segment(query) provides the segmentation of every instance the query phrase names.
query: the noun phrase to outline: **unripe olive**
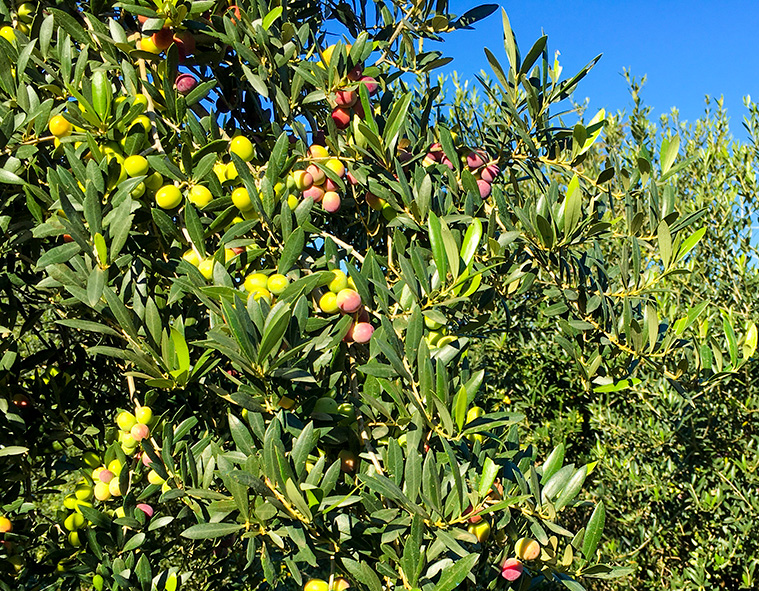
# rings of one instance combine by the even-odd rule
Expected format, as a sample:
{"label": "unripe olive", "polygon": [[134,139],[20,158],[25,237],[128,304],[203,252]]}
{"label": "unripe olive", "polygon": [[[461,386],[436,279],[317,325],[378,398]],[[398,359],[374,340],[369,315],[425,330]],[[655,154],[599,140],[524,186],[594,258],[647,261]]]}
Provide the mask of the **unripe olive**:
{"label": "unripe olive", "polygon": [[77,499],[84,501],[89,500],[92,496],[93,492],[93,488],[83,482],[77,485],[74,493]]}
{"label": "unripe olive", "polygon": [[157,190],[155,196],[156,204],[163,209],[173,209],[179,206],[183,199],[181,190],[176,185],[170,184],[172,185],[165,185]]}
{"label": "unripe olive", "polygon": [[153,413],[151,408],[147,406],[141,406],[135,410],[135,417],[137,422],[145,425],[149,425],[152,421],[153,417]]}
{"label": "unripe olive", "polygon": [[87,451],[83,454],[82,458],[85,464],[86,465],[91,468],[96,468],[100,463],[100,456],[96,452],[92,451]]}
{"label": "unripe olive", "polygon": [[436,331],[442,328],[444,324],[436,321],[429,317],[425,316],[424,319],[425,326],[432,331]]}
{"label": "unripe olive", "polygon": [[319,579],[312,579],[305,583],[303,591],[330,591],[327,581]]}
{"label": "unripe olive", "polygon": [[269,276],[267,282],[267,288],[272,294],[276,295],[280,295],[286,289],[289,284],[289,279],[285,276],[281,274],[274,274]]}
{"label": "unripe olive", "polygon": [[124,169],[129,177],[136,177],[146,175],[149,170],[149,165],[147,159],[140,155],[133,155],[126,158],[124,162]]}
{"label": "unripe olive", "polygon": [[231,139],[229,149],[230,153],[236,154],[244,161],[248,162],[252,160],[255,154],[255,150],[251,141],[245,136],[238,135]]}
{"label": "unripe olive", "polygon": [[213,258],[202,259],[198,265],[198,269],[205,279],[209,281],[213,278],[213,272],[215,261]]}
{"label": "unripe olive", "polygon": [[128,432],[137,421],[136,417],[131,413],[127,411],[122,411],[117,417],[116,421],[119,428],[123,431]]}
{"label": "unripe olive", "polygon": [[111,472],[116,476],[120,475],[123,467],[119,459],[114,459],[109,463],[107,468]]}
{"label": "unripe olive", "polygon": [[334,277],[327,286],[330,291],[336,294],[348,287],[348,278],[346,274],[342,270],[338,269],[333,269],[332,272]]}
{"label": "unripe olive", "polygon": [[63,524],[66,529],[70,531],[74,531],[79,529],[84,526],[85,520],[84,516],[78,513],[72,513],[65,519]]}
{"label": "unripe olive", "polygon": [[202,185],[195,185],[188,191],[188,198],[192,204],[200,208],[204,207],[213,200],[213,196],[210,190],[206,187]]}
{"label": "unripe olive", "polygon": [[147,475],[148,483],[156,485],[160,485],[165,483],[165,480],[154,470],[150,470]]}
{"label": "unripe olive", "polygon": [[120,487],[120,482],[118,478],[113,478],[108,485],[109,491],[113,497],[117,497],[123,495]]}
{"label": "unripe olive", "polygon": [[319,307],[324,313],[332,315],[338,312],[339,310],[336,299],[336,294],[330,291],[323,294],[319,300]]}
{"label": "unripe olive", "polygon": [[470,408],[466,416],[466,423],[469,423],[484,415],[485,411],[481,407],[475,406]]}
{"label": "unripe olive", "polygon": [[317,160],[328,159],[330,156],[328,150],[324,146],[317,144],[312,144],[309,148],[309,157],[313,160]]}
{"label": "unripe olive", "polygon": [[345,165],[341,161],[336,158],[330,158],[324,165],[333,172],[339,177],[343,177],[346,173]]}
{"label": "unripe olive", "polygon": [[102,502],[109,500],[111,496],[109,484],[104,482],[97,482],[94,488],[94,495],[96,499]]}
{"label": "unripe olive", "polygon": [[473,534],[481,544],[486,542],[490,536],[491,532],[491,527],[488,521],[482,519],[482,521],[468,525],[468,529],[469,533]]}
{"label": "unripe olive", "polygon": [[314,404],[313,413],[328,414],[338,414],[338,404],[334,399],[326,397],[322,397],[317,400],[315,406]]}
{"label": "unripe olive", "polygon": [[247,291],[251,292],[255,289],[266,289],[268,285],[268,278],[265,274],[261,273],[254,273],[247,276],[244,282],[244,287]]}

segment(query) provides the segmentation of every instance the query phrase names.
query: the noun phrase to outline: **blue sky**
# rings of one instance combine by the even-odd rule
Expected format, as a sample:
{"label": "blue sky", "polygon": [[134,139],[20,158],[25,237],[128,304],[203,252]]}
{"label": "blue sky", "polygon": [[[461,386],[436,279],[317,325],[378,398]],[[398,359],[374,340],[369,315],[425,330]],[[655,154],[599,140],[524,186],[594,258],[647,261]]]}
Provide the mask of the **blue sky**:
{"label": "blue sky", "polygon": [[[564,76],[571,76],[600,52],[604,54],[601,60],[578,88],[575,99],[581,102],[588,96],[591,114],[603,107],[613,111],[632,108],[632,103],[622,72],[625,67],[636,77],[648,75],[642,99],[653,108],[655,117],[677,106],[682,120],[693,121],[704,113],[704,95],[723,96],[731,119],[731,131],[738,138],[747,139],[741,123],[744,115],[743,96],[748,95],[759,101],[759,3],[744,1],[715,2],[670,0],[657,2],[649,0],[624,1],[620,0],[595,1],[523,0],[516,2],[500,2],[508,15],[522,54],[544,33],[548,35],[548,46],[551,57],[557,49]],[[475,25],[472,31],[461,30],[449,35],[441,50],[455,59],[442,72],[457,70],[463,77],[474,81],[474,74],[482,69],[491,72],[482,49],[487,46],[503,64],[507,64],[502,39],[501,10]],[[451,11],[460,14],[482,2],[451,0]]]}

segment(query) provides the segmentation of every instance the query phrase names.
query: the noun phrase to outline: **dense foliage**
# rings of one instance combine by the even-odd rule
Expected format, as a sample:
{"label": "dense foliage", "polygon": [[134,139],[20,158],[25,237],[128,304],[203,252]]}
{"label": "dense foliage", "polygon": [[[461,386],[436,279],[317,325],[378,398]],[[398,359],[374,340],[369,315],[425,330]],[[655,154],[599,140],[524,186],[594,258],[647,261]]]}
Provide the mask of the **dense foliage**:
{"label": "dense foliage", "polygon": [[[683,174],[694,160],[680,159],[677,135],[667,137],[656,158],[649,128],[631,147],[603,112],[585,124],[563,123],[556,113],[595,61],[567,80],[541,37],[522,57],[504,13],[505,67],[488,51],[494,77],[485,108],[460,95],[451,113],[430,73],[447,59],[422,43],[470,25],[496,10],[486,5],[456,17],[443,1],[360,4],[262,1],[77,2],[62,0],[0,7],[8,24],[0,29],[0,226],[3,230],[0,455],[3,588],[177,589],[304,587],[305,591],[415,589],[564,587],[571,589],[631,572],[615,538],[604,544],[619,566],[603,562],[600,543],[609,501],[593,501],[581,491],[589,474],[605,476],[597,462],[574,463],[562,443],[541,454],[519,442],[525,415],[550,414],[556,399],[523,413],[480,405],[499,366],[471,362],[470,345],[495,332],[519,340],[526,386],[577,392],[576,411],[588,413],[590,394],[607,393],[611,403],[636,387],[670,392],[682,409],[699,402],[688,392],[717,391],[745,372],[756,347],[756,325],[726,295],[717,329],[702,323],[696,305],[665,289],[693,271],[695,247],[705,244],[704,209]],[[522,430],[529,441],[544,441],[547,429]]]}
{"label": "dense foliage", "polygon": [[[745,124],[750,134],[749,144],[731,137],[727,115],[720,101],[711,101],[703,118],[691,124],[680,122],[676,111],[654,124],[641,99],[641,82],[630,78],[634,110],[609,118],[603,141],[591,155],[597,168],[612,154],[632,166],[642,147],[650,153],[676,139],[688,159],[674,186],[676,200],[683,215],[698,214],[705,234],[688,259],[687,272],[661,282],[658,298],[669,307],[680,326],[690,322],[700,332],[691,355],[700,357],[704,369],[699,380],[672,382],[645,371],[637,384],[618,392],[601,387],[581,388],[582,376],[560,342],[544,338],[555,331],[552,319],[536,313],[533,325],[516,324],[478,348],[478,361],[491,370],[485,384],[493,407],[525,412],[531,425],[530,440],[543,450],[564,441],[568,454],[598,463],[597,495],[605,500],[607,511],[605,551],[619,560],[637,564],[632,578],[598,588],[675,589],[754,589],[759,583],[759,538],[753,523],[759,510],[759,424],[755,358],[732,374],[719,375],[740,353],[727,335],[724,341],[707,336],[709,325],[748,324],[750,335],[757,308],[757,251],[751,232],[757,208],[756,153],[757,107],[750,102]],[[754,347],[750,337],[742,355],[750,359]]]}

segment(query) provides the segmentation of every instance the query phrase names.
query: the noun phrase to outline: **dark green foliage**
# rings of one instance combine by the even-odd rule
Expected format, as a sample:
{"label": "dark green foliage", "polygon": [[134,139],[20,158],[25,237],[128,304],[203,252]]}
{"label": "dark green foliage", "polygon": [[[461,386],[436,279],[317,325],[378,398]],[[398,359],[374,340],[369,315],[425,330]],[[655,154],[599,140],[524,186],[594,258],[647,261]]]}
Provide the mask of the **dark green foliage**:
{"label": "dark green foliage", "polygon": [[[680,158],[674,137],[657,158],[652,146],[606,145],[603,166],[596,148],[617,123],[600,115],[587,123],[557,124],[555,114],[595,61],[567,80],[549,62],[545,37],[522,56],[503,13],[507,65],[489,56],[498,84],[488,85],[488,111],[468,117],[465,103],[449,116],[427,74],[446,60],[439,52],[423,51],[423,41],[469,25],[495,11],[493,6],[478,6],[460,17],[447,12],[447,2],[347,4],[243,1],[236,6],[204,1],[164,3],[40,3],[25,23],[20,6],[11,11],[15,28],[0,36],[0,172],[3,269],[1,404],[2,511],[14,523],[2,546],[3,589],[20,588],[199,589],[299,588],[309,578],[345,576],[359,589],[523,589],[531,584],[581,590],[583,582],[629,574],[628,559],[601,532],[622,510],[613,491],[603,505],[582,494],[587,478],[603,474],[603,465],[575,459],[595,452],[590,421],[576,450],[560,444],[541,463],[535,447],[520,444],[519,427],[532,413],[477,406],[500,364],[511,363],[508,387],[567,402],[588,421],[603,391],[611,412],[625,393],[673,388],[669,404],[693,408],[701,391],[717,392],[746,372],[757,343],[750,310],[723,300],[710,328],[700,323],[694,301],[684,305],[670,286],[681,285],[705,233],[703,205],[679,181],[692,160]],[[470,344],[505,329],[515,357],[487,362],[484,372],[470,360]],[[508,584],[499,567],[526,535],[542,546],[519,580]],[[350,43],[326,41],[337,20],[350,32]],[[565,431],[533,429],[525,435],[536,443]],[[355,91],[358,102],[338,107],[338,91]],[[310,189],[306,174],[340,203]],[[179,73],[201,77],[197,84],[180,85]],[[550,364],[550,380],[535,379]]]}
{"label": "dark green foliage", "polygon": [[[611,158],[630,164],[641,149],[664,155],[672,142],[679,142],[679,152],[692,157],[678,175],[671,199],[682,204],[682,215],[698,214],[706,234],[688,256],[688,271],[662,282],[658,298],[687,322],[690,315],[702,345],[689,351],[688,358],[702,360],[701,379],[674,383],[644,370],[633,387],[615,391],[595,386],[583,388],[583,376],[560,342],[544,338],[556,332],[551,318],[535,314],[525,323],[524,308],[512,308],[503,335],[488,340],[478,349],[478,359],[489,369],[484,380],[493,406],[526,413],[532,430],[529,440],[545,451],[565,440],[568,453],[597,464],[594,480],[596,497],[603,499],[607,509],[605,552],[636,565],[635,576],[617,583],[590,586],[601,589],[751,589],[757,587],[757,536],[753,518],[759,510],[759,478],[755,470],[759,459],[757,370],[755,357],[729,376],[719,372],[730,359],[730,339],[707,338],[707,326],[728,326],[725,317],[738,324],[755,319],[757,286],[756,251],[750,232],[757,205],[754,147],[732,140],[721,102],[711,102],[703,119],[686,126],[674,115],[659,127],[648,119],[648,110],[640,101],[640,82],[631,79],[635,108],[630,116],[619,115],[610,120],[601,149],[592,153],[589,170],[601,170]],[[750,103],[745,125],[756,130],[756,108]],[[750,334],[745,350],[744,355],[753,353]]]}

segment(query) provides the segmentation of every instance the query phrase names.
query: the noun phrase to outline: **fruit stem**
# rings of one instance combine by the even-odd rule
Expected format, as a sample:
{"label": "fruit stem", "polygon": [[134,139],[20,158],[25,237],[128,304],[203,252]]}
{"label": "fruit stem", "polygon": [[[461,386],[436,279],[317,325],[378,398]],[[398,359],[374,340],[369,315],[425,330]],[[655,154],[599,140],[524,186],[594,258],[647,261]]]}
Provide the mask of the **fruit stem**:
{"label": "fruit stem", "polygon": [[325,231],[321,231],[319,235],[323,238],[328,238],[346,250],[349,256],[353,256],[356,259],[363,264],[366,258],[358,252],[353,246],[345,242],[331,234]]}
{"label": "fruit stem", "polygon": [[133,375],[127,375],[126,377],[130,398],[137,408],[140,406],[137,400],[136,395],[136,389]]}

